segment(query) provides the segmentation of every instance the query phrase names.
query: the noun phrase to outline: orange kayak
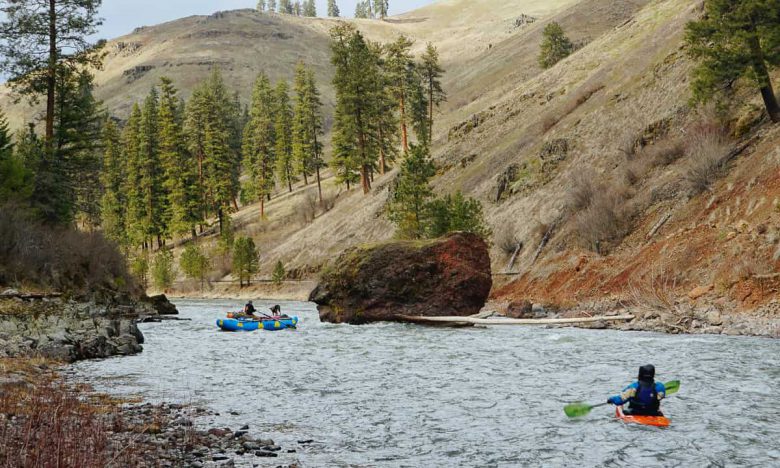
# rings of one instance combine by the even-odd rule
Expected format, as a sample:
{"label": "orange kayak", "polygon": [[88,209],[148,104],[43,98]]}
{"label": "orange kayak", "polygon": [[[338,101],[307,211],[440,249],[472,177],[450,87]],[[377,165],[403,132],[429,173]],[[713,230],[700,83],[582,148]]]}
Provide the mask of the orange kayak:
{"label": "orange kayak", "polygon": [[663,416],[652,416],[630,415],[626,415],[623,411],[622,406],[616,406],[616,417],[626,423],[633,423],[643,425],[658,427],[667,427],[671,425],[671,420]]}

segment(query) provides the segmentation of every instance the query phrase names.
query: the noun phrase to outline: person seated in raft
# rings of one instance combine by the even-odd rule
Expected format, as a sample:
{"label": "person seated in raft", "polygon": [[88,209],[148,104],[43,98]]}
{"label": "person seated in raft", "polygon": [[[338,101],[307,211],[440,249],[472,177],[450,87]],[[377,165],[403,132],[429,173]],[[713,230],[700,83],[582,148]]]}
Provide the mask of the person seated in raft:
{"label": "person seated in raft", "polygon": [[646,365],[639,368],[638,381],[631,384],[624,389],[621,394],[610,397],[606,402],[610,404],[619,405],[629,404],[629,408],[623,412],[628,415],[664,416],[660,410],[660,402],[665,397],[666,389],[663,383],[655,382],[655,367],[652,365]]}
{"label": "person seated in raft", "polygon": [[256,312],[255,306],[254,308],[253,303],[251,300],[244,306],[243,312],[245,316],[246,315],[250,317],[254,317],[254,313]]}
{"label": "person seated in raft", "polygon": [[282,314],[280,305],[276,305],[270,308],[273,317],[287,317],[287,316]]}

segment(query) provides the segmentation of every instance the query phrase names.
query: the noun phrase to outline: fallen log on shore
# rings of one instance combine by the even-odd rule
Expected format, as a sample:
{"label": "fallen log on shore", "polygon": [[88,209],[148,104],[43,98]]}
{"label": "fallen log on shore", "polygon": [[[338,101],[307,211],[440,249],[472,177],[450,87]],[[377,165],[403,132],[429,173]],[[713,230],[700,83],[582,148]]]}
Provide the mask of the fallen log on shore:
{"label": "fallen log on shore", "polygon": [[471,317],[453,317],[449,316],[437,317],[411,316],[399,315],[398,320],[412,323],[432,325],[457,324],[462,326],[475,325],[499,325],[503,326],[512,325],[559,325],[589,323],[604,321],[629,321],[635,318],[633,315],[623,315],[594,317],[572,318],[540,319],[491,319]]}

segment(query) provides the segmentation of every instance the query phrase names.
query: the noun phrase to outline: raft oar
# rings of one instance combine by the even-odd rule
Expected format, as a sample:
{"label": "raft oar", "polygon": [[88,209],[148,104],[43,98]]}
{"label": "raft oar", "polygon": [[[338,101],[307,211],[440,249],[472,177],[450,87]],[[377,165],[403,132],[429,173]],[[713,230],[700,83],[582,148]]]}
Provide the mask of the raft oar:
{"label": "raft oar", "polygon": [[[592,409],[599,407],[608,405],[610,403],[603,403],[592,405],[585,403],[573,403],[565,406],[564,409],[565,414],[570,418],[581,417],[590,413]],[[666,392],[666,396],[676,393],[680,387],[680,383],[679,379],[674,381],[671,381],[665,384]]]}

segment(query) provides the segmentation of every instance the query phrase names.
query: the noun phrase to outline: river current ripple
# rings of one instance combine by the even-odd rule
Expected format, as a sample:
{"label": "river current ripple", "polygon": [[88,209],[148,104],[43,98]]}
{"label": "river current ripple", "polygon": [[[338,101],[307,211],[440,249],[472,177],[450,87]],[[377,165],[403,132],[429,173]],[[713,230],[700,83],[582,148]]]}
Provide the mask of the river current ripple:
{"label": "river current ripple", "polygon": [[[220,414],[197,422],[205,427],[232,427],[250,424],[253,436],[270,436],[285,448],[296,448],[298,453],[284,454],[268,466],[297,462],[306,467],[358,467],[671,466],[780,466],[780,340],[710,336],[685,336],[593,330],[498,327],[452,330],[396,324],[378,324],[360,327],[320,323],[313,303],[281,303],[286,312],[303,318],[298,331],[234,334],[219,332],[214,320],[241,305],[237,302],[176,300],[181,316],[193,321],[141,325],[146,341],[142,355],[76,364],[76,375],[94,384],[98,390],[121,394],[138,394],[151,401],[177,401],[205,406]],[[581,400],[598,403],[630,382],[640,364],[655,363],[662,381],[681,379],[682,389],[662,406],[673,422],[669,429],[628,426],[614,419],[610,408],[596,408],[586,419],[568,420],[561,409],[566,402]],[[304,439],[315,440],[311,445],[298,445]]]}

